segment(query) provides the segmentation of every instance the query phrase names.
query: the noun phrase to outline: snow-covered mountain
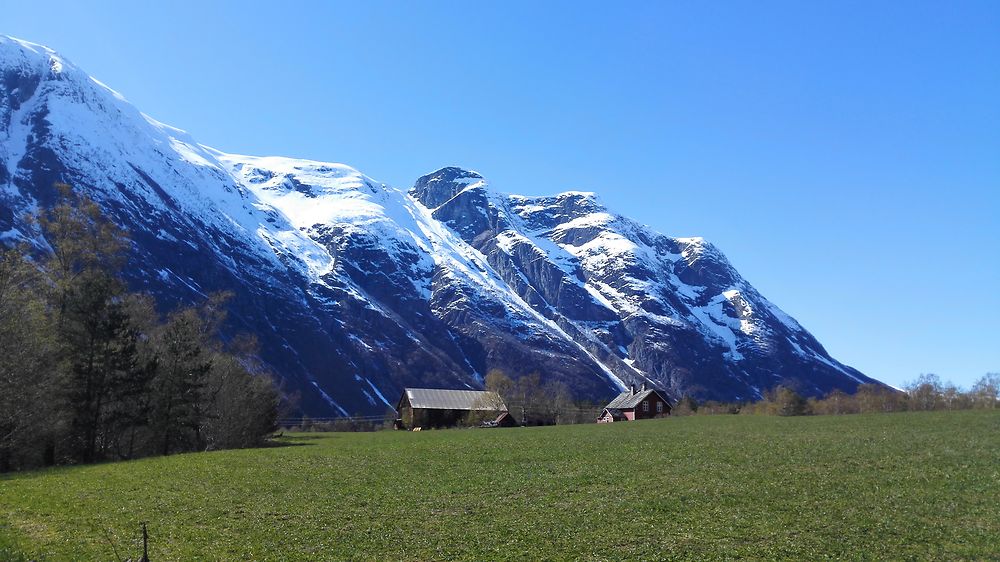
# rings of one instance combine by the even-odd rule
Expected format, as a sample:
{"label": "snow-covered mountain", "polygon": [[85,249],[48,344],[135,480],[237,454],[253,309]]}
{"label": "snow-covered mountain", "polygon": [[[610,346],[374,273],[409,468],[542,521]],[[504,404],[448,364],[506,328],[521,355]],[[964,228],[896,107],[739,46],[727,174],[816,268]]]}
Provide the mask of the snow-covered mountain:
{"label": "snow-covered mountain", "polygon": [[65,182],[98,201],[109,216],[131,233],[133,254],[127,274],[133,288],[153,293],[165,307],[199,300],[213,290],[233,291],[229,332],[246,331],[259,336],[262,358],[281,375],[285,392],[298,397],[302,411],[318,416],[382,412],[406,386],[479,387],[486,371],[496,367],[516,376],[538,371],[544,379],[564,381],[580,396],[603,400],[634,381],[652,383],[677,396],[685,392],[716,399],[747,399],[783,382],[814,394],[875,381],[831,358],[807,331],[754,290],[712,245],[697,238],[669,238],[606,209],[592,193],[569,192],[540,198],[501,193],[475,172],[449,167],[420,178],[408,192],[386,186],[345,165],[283,158],[226,154],[199,144],[188,135],[140,113],[122,97],[46,47],[0,36],[0,240],[44,241],[22,215],[54,203],[56,182]]}

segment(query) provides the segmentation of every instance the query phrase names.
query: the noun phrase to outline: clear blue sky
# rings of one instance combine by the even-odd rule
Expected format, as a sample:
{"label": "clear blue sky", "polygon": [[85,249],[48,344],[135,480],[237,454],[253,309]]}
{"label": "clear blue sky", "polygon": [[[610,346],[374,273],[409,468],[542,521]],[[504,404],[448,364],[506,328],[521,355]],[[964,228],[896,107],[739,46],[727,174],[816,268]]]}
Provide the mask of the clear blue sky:
{"label": "clear blue sky", "polygon": [[160,121],[188,130],[202,142],[230,152],[285,155],[346,163],[385,183],[407,188],[417,176],[449,164],[477,169],[503,191],[540,195],[571,189],[597,191],[611,208],[673,236],[703,236],[718,245],[752,284],[814,333],[835,357],[894,386],[930,371],[964,386],[1000,366],[1000,2],[508,2],[204,2],[1,2],[0,32],[52,46]]}

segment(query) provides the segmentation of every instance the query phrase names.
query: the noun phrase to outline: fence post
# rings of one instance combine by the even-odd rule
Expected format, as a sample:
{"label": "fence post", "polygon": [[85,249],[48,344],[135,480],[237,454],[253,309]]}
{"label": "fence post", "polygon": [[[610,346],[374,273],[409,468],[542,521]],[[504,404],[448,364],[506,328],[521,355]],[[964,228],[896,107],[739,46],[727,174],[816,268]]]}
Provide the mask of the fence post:
{"label": "fence post", "polygon": [[150,562],[148,556],[148,536],[147,531],[146,522],[142,522],[143,549],[143,554],[139,561],[140,562]]}

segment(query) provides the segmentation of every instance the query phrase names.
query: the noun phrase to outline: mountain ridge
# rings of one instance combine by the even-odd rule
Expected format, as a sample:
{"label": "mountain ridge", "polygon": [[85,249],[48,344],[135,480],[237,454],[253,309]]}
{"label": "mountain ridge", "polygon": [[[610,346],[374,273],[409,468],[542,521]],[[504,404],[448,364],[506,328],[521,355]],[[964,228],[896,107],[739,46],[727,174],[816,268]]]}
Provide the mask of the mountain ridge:
{"label": "mountain ridge", "polygon": [[343,415],[383,411],[405,386],[480,387],[487,371],[497,367],[517,376],[539,371],[545,380],[564,382],[580,397],[602,400],[634,381],[655,384],[673,394],[732,400],[751,400],[777,384],[792,384],[809,396],[878,382],[834,360],[814,337],[745,281],[717,248],[699,238],[671,238],[605,208],[596,193],[569,191],[550,196],[525,196],[499,192],[479,173],[450,165],[420,177],[408,191],[384,185],[348,165],[299,159],[228,154],[197,143],[189,134],[142,114],[117,93],[45,47],[0,36],[0,240],[32,240],[44,246],[40,233],[19,216],[53,204],[55,182],[67,182],[99,203],[111,219],[131,232],[134,268],[126,273],[131,287],[152,293],[167,307],[194,301],[215,290],[234,291],[229,332],[246,331],[259,335],[262,357],[280,376],[286,393],[295,397],[301,411],[313,415]]}

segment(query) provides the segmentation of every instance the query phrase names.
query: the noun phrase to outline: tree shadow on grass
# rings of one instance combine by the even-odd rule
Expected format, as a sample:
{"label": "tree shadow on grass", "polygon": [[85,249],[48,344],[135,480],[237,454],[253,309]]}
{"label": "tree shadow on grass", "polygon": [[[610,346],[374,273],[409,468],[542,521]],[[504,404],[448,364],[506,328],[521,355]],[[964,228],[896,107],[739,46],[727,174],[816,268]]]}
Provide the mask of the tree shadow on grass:
{"label": "tree shadow on grass", "polygon": [[[155,455],[130,459],[107,460],[85,464],[71,464],[32,468],[18,471],[0,472],[0,481],[28,479],[50,475],[54,473],[76,471],[100,466],[132,463],[185,455],[199,455],[211,453],[242,450],[241,449],[217,449],[207,451],[191,451],[179,453],[172,455]],[[295,435],[291,436],[281,436],[269,439],[258,445],[242,449],[243,450],[307,446],[314,446],[316,443],[304,442],[319,439],[329,439],[331,436],[313,435]],[[6,561],[4,557],[0,555],[0,561]],[[0,547],[6,546],[0,543]],[[4,554],[1,549],[0,554]]]}
{"label": "tree shadow on grass", "polygon": [[296,447],[303,446],[311,446],[315,445],[314,443],[302,442],[297,439],[295,441],[282,439],[280,440],[269,440],[258,446],[252,448],[264,448],[262,449],[273,448]]}
{"label": "tree shadow on grass", "polygon": [[309,434],[295,433],[297,434],[280,435],[267,440],[260,448],[295,446],[310,446],[316,444],[309,441],[314,441],[335,439],[337,437],[327,434]]}

